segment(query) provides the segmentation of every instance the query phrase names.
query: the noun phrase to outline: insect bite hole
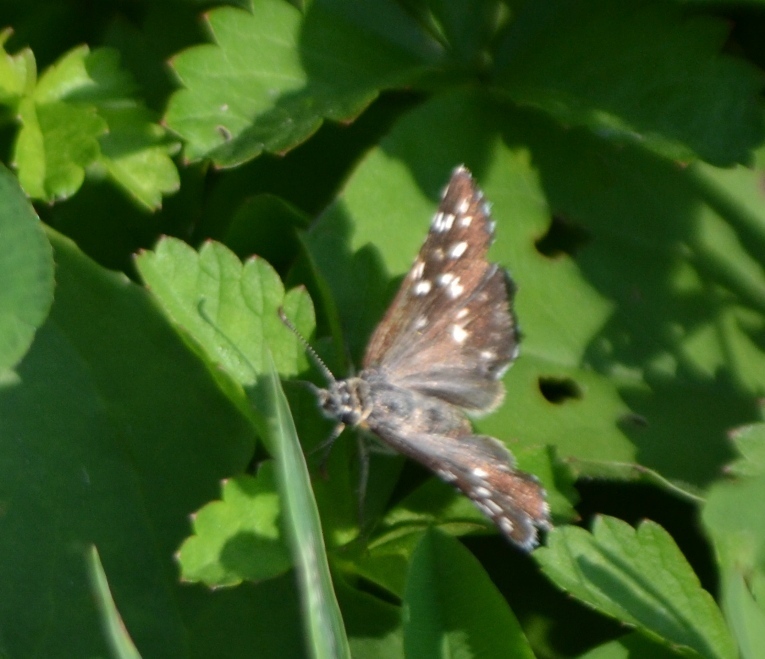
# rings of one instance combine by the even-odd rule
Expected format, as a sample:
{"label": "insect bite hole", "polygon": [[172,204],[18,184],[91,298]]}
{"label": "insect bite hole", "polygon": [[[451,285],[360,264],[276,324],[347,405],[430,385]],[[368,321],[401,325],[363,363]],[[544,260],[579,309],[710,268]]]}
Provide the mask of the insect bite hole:
{"label": "insect bite hole", "polygon": [[577,400],[583,398],[583,393],[581,389],[573,379],[567,378],[541,377],[538,382],[539,389],[545,399],[554,404],[562,404],[568,400],[572,399]]}
{"label": "insect bite hole", "polygon": [[545,234],[534,243],[538,252],[549,258],[556,258],[564,254],[574,256],[592,240],[591,233],[582,226],[561,215],[553,215],[549,227]]}

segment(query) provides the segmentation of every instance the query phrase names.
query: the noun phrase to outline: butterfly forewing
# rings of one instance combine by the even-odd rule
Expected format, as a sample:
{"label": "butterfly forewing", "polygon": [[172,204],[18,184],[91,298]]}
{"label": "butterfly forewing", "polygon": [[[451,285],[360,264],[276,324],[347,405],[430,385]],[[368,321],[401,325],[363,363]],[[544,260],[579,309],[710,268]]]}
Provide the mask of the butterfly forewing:
{"label": "butterfly forewing", "polygon": [[493,237],[494,226],[482,194],[465,168],[460,166],[452,175],[425,242],[385,316],[371,338],[364,361],[364,367],[378,367],[388,373],[396,382],[472,411],[489,411],[501,400],[503,389],[499,379],[517,353],[517,337],[511,306],[513,288],[504,271],[485,259]]}

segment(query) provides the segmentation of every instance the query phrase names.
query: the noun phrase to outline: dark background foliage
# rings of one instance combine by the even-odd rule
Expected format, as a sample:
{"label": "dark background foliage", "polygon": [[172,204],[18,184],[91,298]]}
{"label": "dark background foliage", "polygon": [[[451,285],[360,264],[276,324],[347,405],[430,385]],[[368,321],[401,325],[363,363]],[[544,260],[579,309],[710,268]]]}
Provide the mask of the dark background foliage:
{"label": "dark background foliage", "polygon": [[[765,217],[763,89],[765,6],[762,2],[448,1],[254,0],[223,5],[195,2],[6,2],[0,3],[0,26],[6,26],[0,73],[0,361],[0,656],[130,656],[132,641],[142,656],[323,656],[351,651],[354,656],[663,656],[761,657],[764,652],[765,436],[760,425],[765,366]],[[467,164],[491,202],[498,229],[491,256],[513,273],[523,354],[505,378],[508,394],[503,406],[476,426],[503,441],[548,490],[556,528],[531,556],[509,547],[470,504],[416,466],[387,455],[373,455],[363,522],[359,519],[354,435],[342,436],[323,471],[313,449],[332,431],[299,379],[322,380],[275,312],[281,305],[339,377],[351,371],[423,239],[442,186],[459,163]],[[294,449],[292,418],[307,456],[310,482]],[[329,613],[313,629],[310,603]],[[318,551],[314,574],[300,550]],[[269,359],[285,385],[287,409]]]}

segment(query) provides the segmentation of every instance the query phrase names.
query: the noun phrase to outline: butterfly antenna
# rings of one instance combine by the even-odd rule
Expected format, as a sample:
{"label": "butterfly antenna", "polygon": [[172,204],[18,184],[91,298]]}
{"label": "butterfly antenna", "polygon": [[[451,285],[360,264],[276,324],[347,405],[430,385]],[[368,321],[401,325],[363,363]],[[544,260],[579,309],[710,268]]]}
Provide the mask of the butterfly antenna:
{"label": "butterfly antenna", "polygon": [[331,383],[335,383],[336,379],[330,370],[319,356],[314,349],[298,330],[285,313],[282,307],[279,307],[278,311],[280,319],[287,328],[297,337],[304,347],[306,351],[313,360],[318,369],[321,371],[327,381]]}

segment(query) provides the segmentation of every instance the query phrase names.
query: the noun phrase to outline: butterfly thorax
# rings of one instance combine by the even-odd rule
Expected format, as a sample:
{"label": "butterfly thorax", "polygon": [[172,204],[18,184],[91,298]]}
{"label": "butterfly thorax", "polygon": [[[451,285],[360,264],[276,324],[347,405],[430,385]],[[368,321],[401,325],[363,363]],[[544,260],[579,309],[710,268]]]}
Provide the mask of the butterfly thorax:
{"label": "butterfly thorax", "polygon": [[455,436],[470,430],[470,426],[461,411],[437,398],[393,383],[384,369],[368,368],[361,372],[358,378],[366,384],[365,407],[368,411],[365,417],[365,425],[379,434],[382,429],[408,434],[424,432]]}
{"label": "butterfly thorax", "polygon": [[364,426],[376,431],[382,425],[391,430],[400,429],[409,432],[433,432],[445,435],[461,434],[470,428],[463,414],[454,407],[434,397],[392,384],[385,372],[374,368],[367,368],[358,376],[334,382],[330,388],[319,391],[321,408],[327,416],[349,426]]}

